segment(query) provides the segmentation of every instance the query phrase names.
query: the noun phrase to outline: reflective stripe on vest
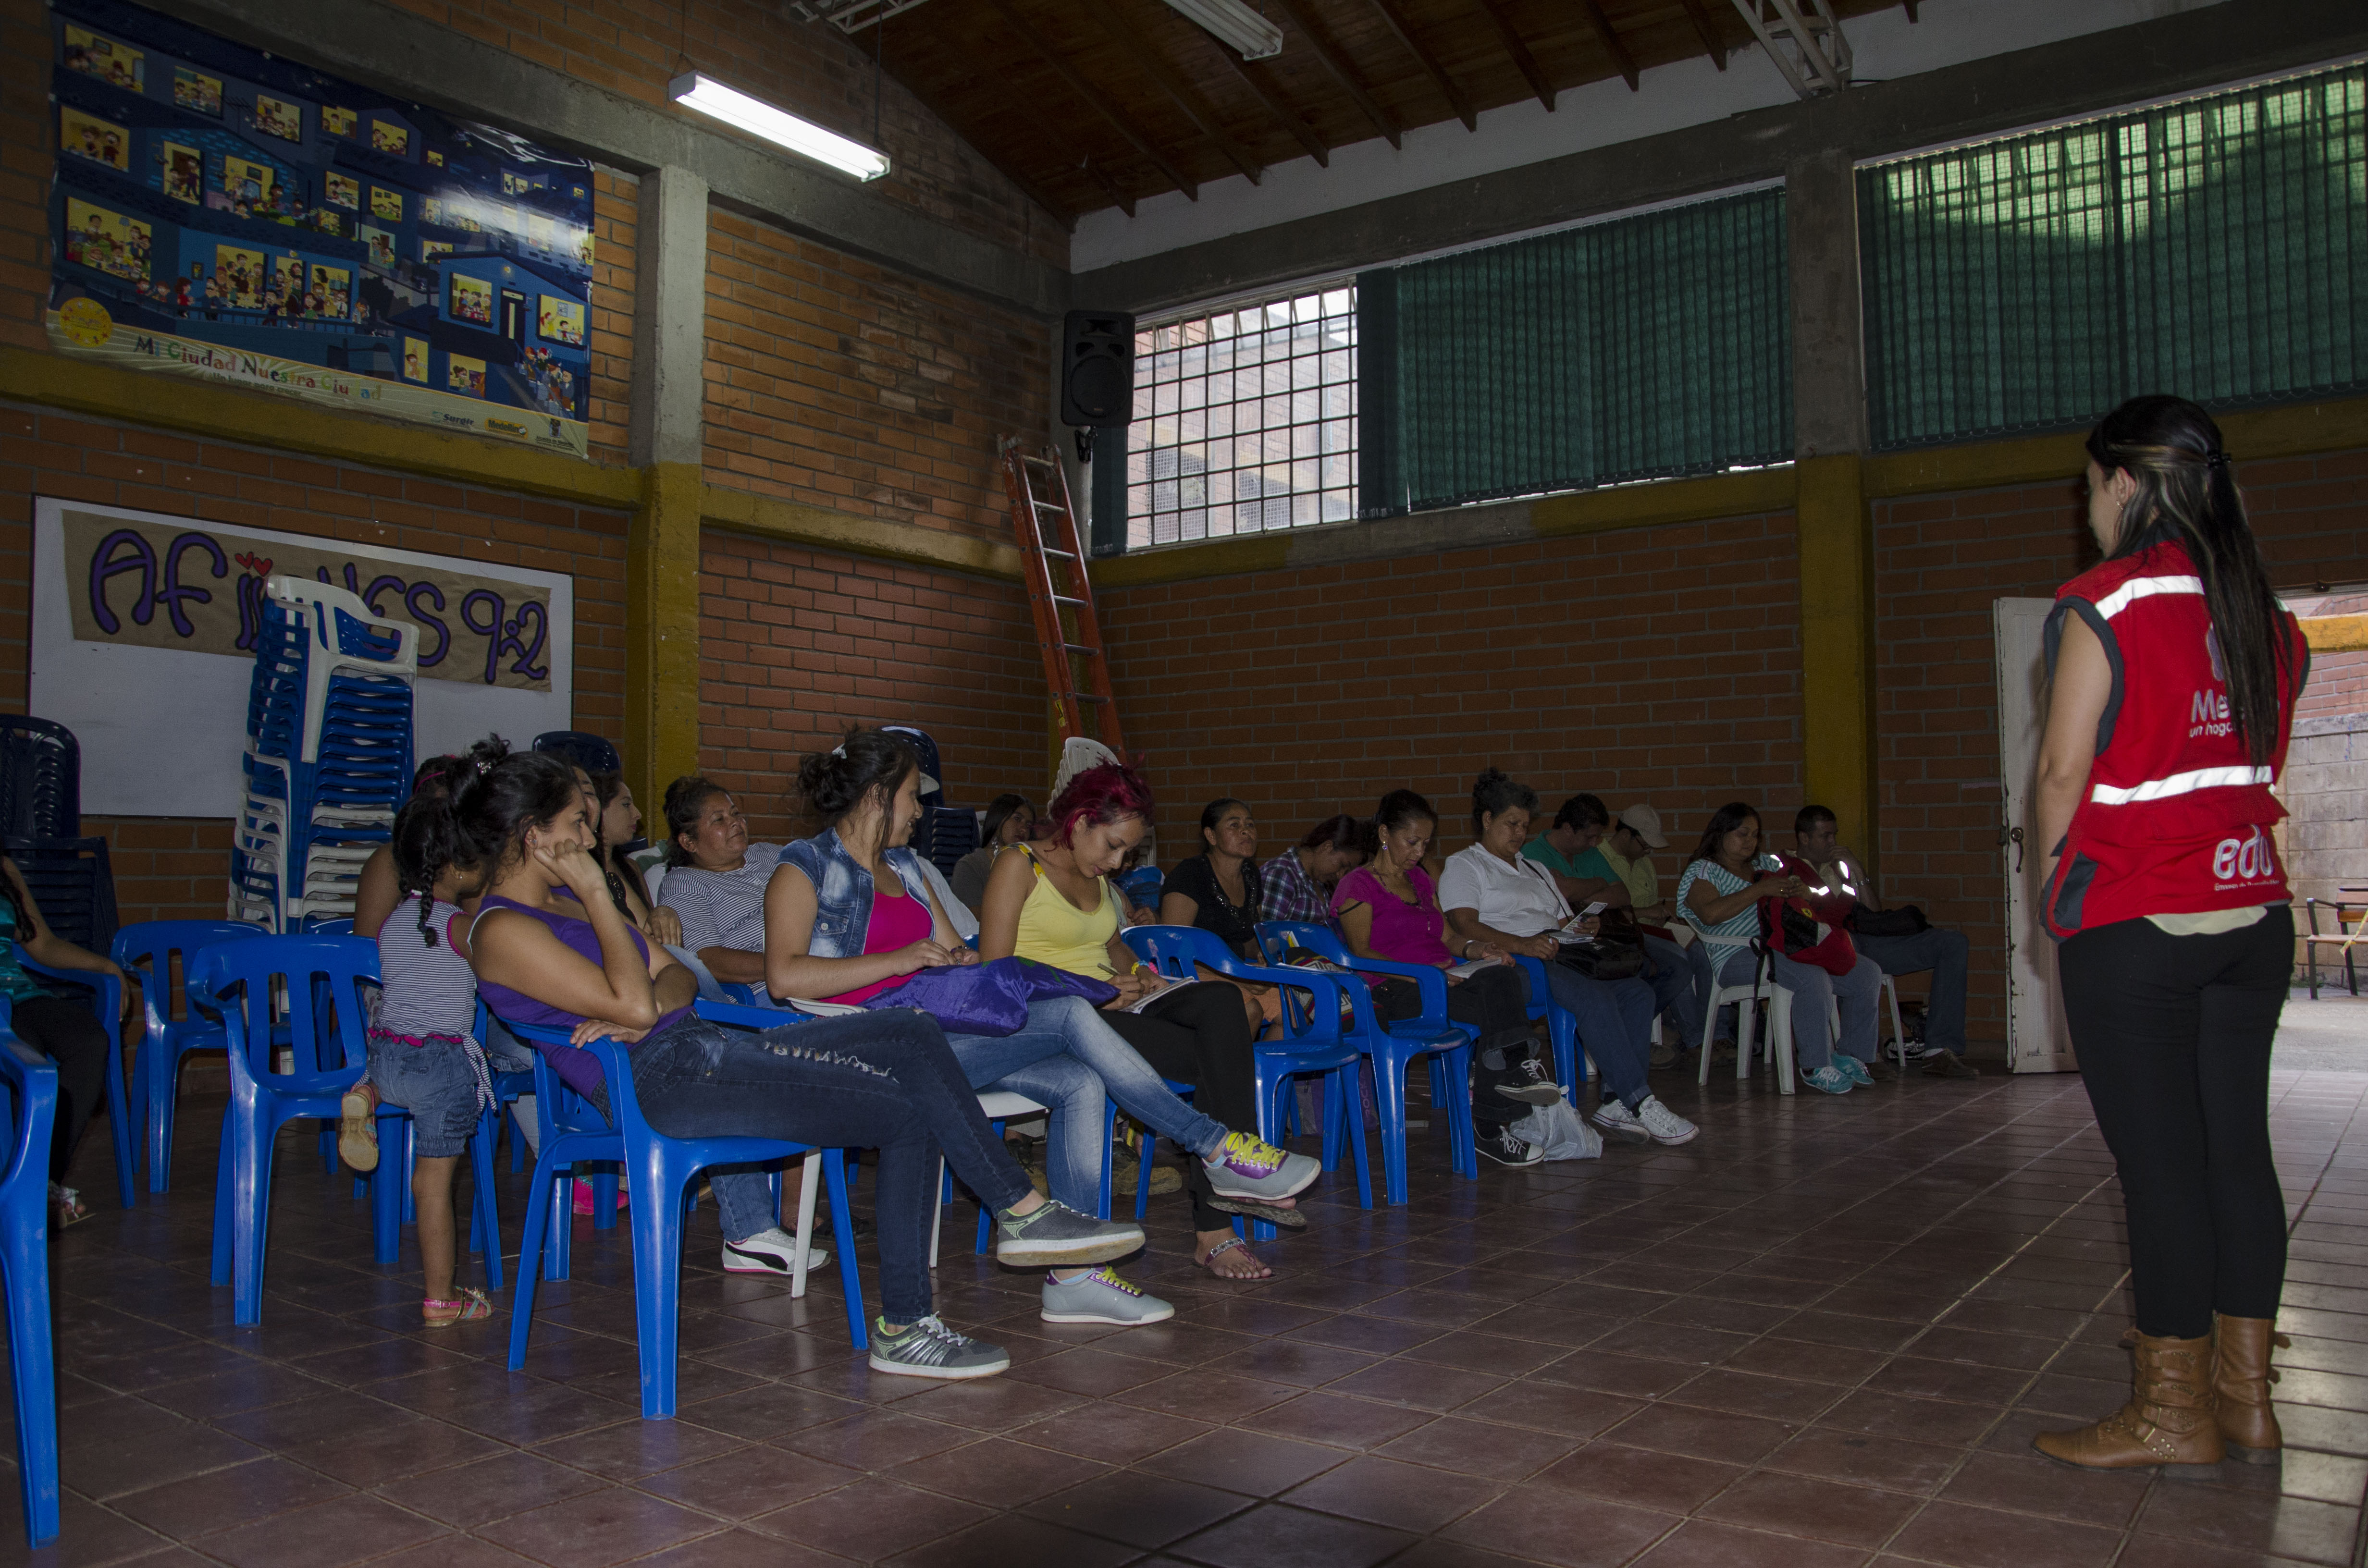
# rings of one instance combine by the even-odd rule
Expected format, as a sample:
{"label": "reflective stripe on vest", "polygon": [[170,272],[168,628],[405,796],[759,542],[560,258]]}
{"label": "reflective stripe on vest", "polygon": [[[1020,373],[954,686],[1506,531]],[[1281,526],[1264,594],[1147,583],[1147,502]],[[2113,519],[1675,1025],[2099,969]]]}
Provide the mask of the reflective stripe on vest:
{"label": "reflective stripe on vest", "polygon": [[2273,775],[2271,767],[2240,766],[2200,769],[2149,780],[2126,788],[2095,784],[2090,799],[2098,804],[2117,805],[2164,799],[2210,788],[2271,784]]}
{"label": "reflective stripe on vest", "polygon": [[2199,577],[2192,575],[2169,575],[2165,576],[2132,578],[2097,602],[2097,608],[2101,617],[2109,620],[2136,599],[2162,594],[2186,594],[2200,595],[2204,591]]}

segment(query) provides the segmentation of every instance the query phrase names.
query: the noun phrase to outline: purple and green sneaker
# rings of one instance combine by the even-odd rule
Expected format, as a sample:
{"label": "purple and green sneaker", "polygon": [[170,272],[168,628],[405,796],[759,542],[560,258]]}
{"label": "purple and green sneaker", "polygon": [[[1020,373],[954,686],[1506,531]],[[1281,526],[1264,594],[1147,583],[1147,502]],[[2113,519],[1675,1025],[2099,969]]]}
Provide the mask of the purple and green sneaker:
{"label": "purple and green sneaker", "polygon": [[1322,1167],[1313,1157],[1283,1151],[1248,1133],[1231,1132],[1214,1154],[1203,1161],[1212,1191],[1221,1196],[1273,1202],[1294,1196],[1315,1182]]}

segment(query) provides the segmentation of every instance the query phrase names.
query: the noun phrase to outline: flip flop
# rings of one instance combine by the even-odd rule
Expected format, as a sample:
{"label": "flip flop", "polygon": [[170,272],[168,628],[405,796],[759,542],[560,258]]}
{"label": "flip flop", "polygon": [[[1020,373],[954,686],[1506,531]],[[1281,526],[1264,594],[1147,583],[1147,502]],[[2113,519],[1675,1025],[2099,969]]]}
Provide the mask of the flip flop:
{"label": "flip flop", "polygon": [[1304,1230],[1308,1226],[1304,1213],[1294,1208],[1286,1209],[1246,1198],[1212,1195],[1208,1200],[1208,1206],[1217,1210],[1270,1222],[1288,1229]]}
{"label": "flip flop", "polygon": [[[1205,1258],[1196,1260],[1196,1266],[1209,1271],[1213,1278],[1239,1283],[1247,1283],[1272,1278],[1273,1270],[1247,1251],[1247,1244],[1241,1237],[1235,1236],[1224,1240],[1212,1248]],[[1232,1249],[1242,1249],[1263,1271],[1258,1275],[1240,1278],[1221,1274],[1212,1266],[1219,1256]]]}

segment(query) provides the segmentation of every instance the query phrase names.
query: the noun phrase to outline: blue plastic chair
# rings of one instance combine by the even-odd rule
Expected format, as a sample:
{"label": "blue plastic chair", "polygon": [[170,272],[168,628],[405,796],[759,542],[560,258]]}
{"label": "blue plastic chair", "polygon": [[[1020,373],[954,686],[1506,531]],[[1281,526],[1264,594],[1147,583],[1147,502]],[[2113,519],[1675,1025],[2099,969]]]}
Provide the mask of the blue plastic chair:
{"label": "blue plastic chair", "polygon": [[[134,1154],[121,1056],[122,984],[111,974],[53,968],[33,960],[19,943],[15,943],[17,960],[25,971],[89,990],[89,1002],[107,1040],[106,1089],[120,1203],[126,1210],[135,1205]],[[10,999],[0,994],[0,1029],[12,1028]]]}
{"label": "blue plastic chair", "polygon": [[556,756],[592,773],[620,771],[622,765],[614,744],[603,737],[585,732],[557,731],[539,733],[529,744],[533,752]]}
{"label": "blue plastic chair", "polygon": [[[214,1011],[223,1019],[232,1091],[224,1118],[214,1210],[211,1281],[233,1286],[233,1323],[242,1325],[259,1324],[274,1147],[279,1127],[297,1118],[338,1119],[344,1094],[366,1071],[366,990],[378,984],[377,944],[354,937],[267,936],[208,945],[188,964],[187,984],[194,1004]],[[383,1158],[370,1176],[376,1257],[393,1262],[399,1244],[402,1161]],[[389,1142],[388,1121],[409,1119],[395,1107],[380,1108],[381,1148]],[[291,1051],[290,1072],[276,1072],[272,1055],[279,1048]],[[273,1028],[274,999],[287,1006],[285,1035]]]}
{"label": "blue plastic chair", "polygon": [[1577,1110],[1578,1091],[1588,1079],[1586,1058],[1577,1044],[1576,1017],[1553,1000],[1544,960],[1527,955],[1514,956],[1528,978],[1530,996],[1529,1017],[1547,1019],[1558,1081],[1563,1086],[1565,1099]]}
{"label": "blue plastic chair", "polygon": [[[811,1146],[785,1140],[740,1137],[673,1139],[651,1130],[638,1107],[625,1047],[604,1039],[587,1048],[601,1064],[612,1118],[567,1087],[539,1051],[535,1074],[542,1131],[513,1303],[509,1368],[518,1371],[524,1364],[536,1285],[548,1272],[541,1254],[547,1233],[567,1228],[566,1186],[558,1179],[563,1169],[579,1160],[620,1160],[626,1167],[630,1194],[643,1414],[645,1419],[671,1419],[677,1410],[679,1286],[686,1203],[691,1180],[700,1170],[718,1165],[767,1165],[815,1153]],[[856,1349],[868,1347],[860,1278],[848,1241],[854,1233],[847,1204],[843,1151],[818,1150],[832,1214],[849,1331]],[[733,1027],[764,1029],[799,1022],[802,1016],[700,1002],[699,1016]],[[518,1038],[541,1046],[568,1044],[568,1031],[509,1023]]]}
{"label": "blue plastic chair", "polygon": [[204,1016],[194,1004],[186,1006],[184,1018],[171,1018],[171,956],[180,954],[185,978],[196,952],[206,946],[268,934],[259,926],[233,921],[150,921],[120,928],[110,947],[110,957],[128,974],[140,981],[145,1028],[136,1064],[145,1122],[148,1191],[157,1193],[168,1190],[179,1066],[189,1051],[223,1048],[225,1040],[221,1019]]}
{"label": "blue plastic chair", "polygon": [[[1124,939],[1139,957],[1169,977],[1190,976],[1198,966],[1252,983],[1275,984],[1307,994],[1304,1004],[1283,1009],[1282,1040],[1254,1042],[1253,1058],[1258,1137],[1278,1143],[1283,1136],[1287,1101],[1297,1076],[1319,1073],[1326,1080],[1325,1123],[1321,1135],[1322,1163],[1329,1170],[1338,1164],[1343,1122],[1353,1151],[1360,1205],[1372,1207],[1362,1115],[1350,1108],[1361,1105],[1358,1076],[1365,1054],[1357,1043],[1344,1037],[1339,1022],[1342,990],[1331,978],[1304,971],[1246,964],[1212,933],[1182,926],[1144,926],[1126,929]],[[1252,1227],[1256,1239],[1271,1240],[1275,1228],[1262,1220]]]}
{"label": "blue plastic chair", "polygon": [[1373,1013],[1370,990],[1365,985],[1343,986],[1354,1016],[1346,1036],[1371,1057],[1374,1064],[1388,1201],[1393,1207],[1407,1202],[1406,1073],[1416,1057],[1429,1056],[1433,1109],[1446,1118],[1450,1133],[1452,1167],[1459,1174],[1477,1179],[1477,1154],[1468,1092],[1471,1042],[1469,1033],[1446,1017],[1446,976],[1436,967],[1355,958],[1330,926],[1312,923],[1275,921],[1259,924],[1260,946],[1272,956],[1293,945],[1360,974],[1413,980],[1420,989],[1423,1009],[1417,1017],[1383,1026]]}
{"label": "blue plastic chair", "polygon": [[48,1165],[57,1096],[56,1065],[20,1045],[12,1035],[0,1035],[0,1085],[7,1094],[10,1114],[6,1124],[11,1141],[0,1174],[0,1285],[5,1290],[24,1517],[29,1547],[38,1548],[60,1535],[61,1511],[57,1410],[48,1263]]}

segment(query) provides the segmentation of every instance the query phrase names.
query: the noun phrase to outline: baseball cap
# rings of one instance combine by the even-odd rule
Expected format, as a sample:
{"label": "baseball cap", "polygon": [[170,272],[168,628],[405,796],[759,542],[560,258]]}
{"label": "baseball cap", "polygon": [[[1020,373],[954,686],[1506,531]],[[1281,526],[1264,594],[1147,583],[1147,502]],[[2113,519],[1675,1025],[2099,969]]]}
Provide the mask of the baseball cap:
{"label": "baseball cap", "polygon": [[1663,834],[1659,815],[1648,805],[1640,803],[1627,808],[1619,813],[1617,824],[1630,828],[1650,847],[1656,849],[1668,847],[1669,842]]}

